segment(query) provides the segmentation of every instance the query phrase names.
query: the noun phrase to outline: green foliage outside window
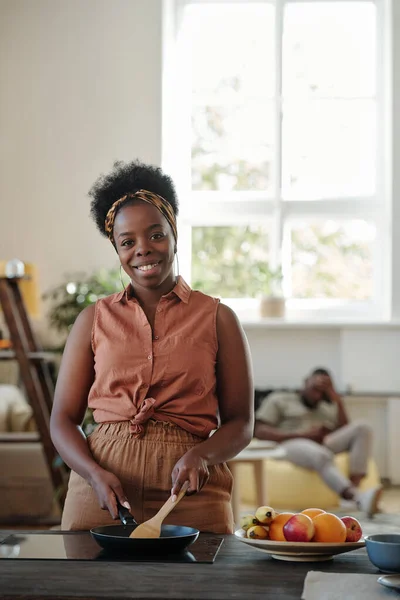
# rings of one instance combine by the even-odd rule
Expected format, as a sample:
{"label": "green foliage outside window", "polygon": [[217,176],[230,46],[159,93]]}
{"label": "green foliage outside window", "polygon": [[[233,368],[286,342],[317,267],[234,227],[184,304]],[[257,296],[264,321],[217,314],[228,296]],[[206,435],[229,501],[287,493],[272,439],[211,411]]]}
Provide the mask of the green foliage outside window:
{"label": "green foliage outside window", "polygon": [[301,298],[342,298],[354,300],[368,300],[373,294],[373,266],[372,245],[376,230],[365,221],[353,220],[349,223],[325,219],[302,222],[293,228],[291,233],[292,291],[294,297]]}
{"label": "green foliage outside window", "polygon": [[282,276],[280,270],[273,271],[269,265],[269,228],[261,225],[238,226],[193,227],[192,232],[192,287],[211,295],[226,298],[237,298],[256,297],[262,294],[270,295],[279,293]]}

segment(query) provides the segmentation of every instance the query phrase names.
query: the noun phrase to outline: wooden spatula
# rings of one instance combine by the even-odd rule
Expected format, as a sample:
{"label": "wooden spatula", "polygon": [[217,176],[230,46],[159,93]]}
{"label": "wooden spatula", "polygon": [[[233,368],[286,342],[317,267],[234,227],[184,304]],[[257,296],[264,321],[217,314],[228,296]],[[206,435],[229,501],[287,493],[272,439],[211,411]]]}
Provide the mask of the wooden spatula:
{"label": "wooden spatula", "polygon": [[167,516],[175,507],[185,494],[189,486],[189,482],[185,482],[177,496],[175,502],[172,502],[171,495],[155,516],[141,524],[132,531],[129,537],[132,538],[160,538],[161,526],[163,521]]}

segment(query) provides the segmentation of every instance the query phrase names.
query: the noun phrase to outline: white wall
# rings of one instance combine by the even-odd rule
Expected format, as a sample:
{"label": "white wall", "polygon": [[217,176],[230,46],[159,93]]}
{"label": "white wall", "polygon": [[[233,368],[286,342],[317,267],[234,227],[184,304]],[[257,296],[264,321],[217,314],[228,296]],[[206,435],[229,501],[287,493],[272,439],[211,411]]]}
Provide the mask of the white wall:
{"label": "white wall", "polygon": [[255,385],[260,388],[277,387],[299,387],[308,373],[315,367],[327,367],[332,373],[338,390],[361,394],[375,392],[389,395],[400,395],[400,371],[399,366],[400,338],[400,325],[361,325],[353,326],[336,323],[315,325],[295,324],[267,324],[262,327],[248,326],[245,322],[244,327],[250,346],[253,361]]}
{"label": "white wall", "polygon": [[[0,258],[18,257],[39,265],[41,291],[61,282],[65,273],[79,270],[87,272],[102,266],[110,267],[116,265],[116,257],[110,243],[100,236],[89,218],[88,189],[99,174],[108,171],[115,159],[129,160],[135,157],[157,164],[161,162],[162,0],[0,0]],[[253,356],[256,385],[298,386],[307,371],[319,364],[331,368],[341,389],[351,386],[357,391],[381,391],[395,392],[400,390],[400,370],[396,364],[400,348],[400,326],[365,328],[314,326],[246,328]],[[400,115],[400,35],[400,2],[395,1],[392,33],[395,62],[393,69],[393,139],[394,157],[388,189],[393,188],[393,239],[394,262],[389,267],[393,276],[392,313],[400,319]]]}
{"label": "white wall", "polygon": [[392,253],[393,257],[392,268],[392,289],[393,309],[392,313],[394,318],[400,319],[400,109],[399,111],[400,103],[400,2],[397,0],[387,0],[391,4],[393,18],[390,39],[392,45],[393,61],[391,72],[392,86],[392,101],[390,107],[390,112],[392,120],[392,145],[394,158],[391,171],[392,189]]}
{"label": "white wall", "polygon": [[286,328],[244,328],[249,342],[253,361],[255,385],[260,388],[277,387],[299,387],[305,376],[314,367],[328,365],[340,385],[342,383],[340,359],[340,331],[332,329],[311,330],[307,328],[296,329]]}

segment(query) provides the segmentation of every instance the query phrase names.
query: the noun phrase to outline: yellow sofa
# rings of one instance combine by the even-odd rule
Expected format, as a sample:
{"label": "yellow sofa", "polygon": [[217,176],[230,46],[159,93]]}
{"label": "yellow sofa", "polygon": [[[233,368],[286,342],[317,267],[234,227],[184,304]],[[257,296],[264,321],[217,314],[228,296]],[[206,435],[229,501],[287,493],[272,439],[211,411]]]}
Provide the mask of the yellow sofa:
{"label": "yellow sofa", "polygon": [[[302,510],[309,507],[316,507],[327,509],[339,506],[340,500],[339,496],[324,483],[316,472],[294,465],[288,461],[271,458],[266,458],[263,462],[264,473],[266,485],[263,496],[266,504],[275,508],[282,509]],[[237,465],[237,482],[240,492],[241,505],[257,507],[256,489],[253,466],[249,463],[242,463]],[[369,463],[367,476],[361,482],[360,489],[366,489],[379,485],[380,481],[378,470],[375,462],[372,458]],[[349,471],[349,454],[344,452],[335,456],[335,462],[339,469],[348,477]]]}

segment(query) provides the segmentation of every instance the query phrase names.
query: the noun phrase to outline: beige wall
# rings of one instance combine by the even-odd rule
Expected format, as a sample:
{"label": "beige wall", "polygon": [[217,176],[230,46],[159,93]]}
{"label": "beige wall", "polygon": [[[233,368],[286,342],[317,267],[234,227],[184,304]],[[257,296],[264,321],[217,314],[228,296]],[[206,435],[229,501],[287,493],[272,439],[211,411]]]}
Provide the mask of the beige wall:
{"label": "beige wall", "polygon": [[41,291],[61,282],[66,272],[89,271],[96,267],[116,265],[116,256],[109,243],[100,236],[89,218],[88,189],[100,173],[109,170],[114,160],[137,158],[159,164],[161,159],[161,0],[0,0],[0,259],[16,257],[39,264]]}

